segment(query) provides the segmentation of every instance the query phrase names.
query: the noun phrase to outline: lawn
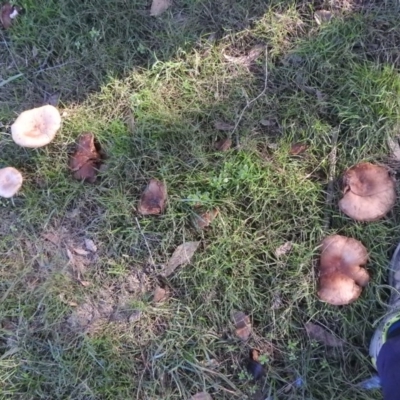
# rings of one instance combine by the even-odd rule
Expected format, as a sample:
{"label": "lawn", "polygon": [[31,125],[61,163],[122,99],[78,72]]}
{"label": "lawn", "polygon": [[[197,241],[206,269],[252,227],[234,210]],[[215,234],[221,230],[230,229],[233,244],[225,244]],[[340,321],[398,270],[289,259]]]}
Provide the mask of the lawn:
{"label": "lawn", "polygon": [[[367,352],[376,322],[387,312],[387,261],[400,239],[399,203],[382,221],[360,224],[343,215],[336,205],[341,196],[341,174],[358,161],[384,162],[396,174],[400,162],[391,158],[387,140],[398,135],[400,116],[400,22],[398,1],[335,1],[177,0],[159,17],[150,16],[150,1],[21,0],[25,11],[8,31],[0,30],[0,167],[13,166],[23,172],[24,184],[16,198],[0,200],[0,399],[189,399],[198,392],[207,392],[215,399],[381,399],[380,390],[363,391],[357,385],[375,374]],[[317,294],[318,247],[324,236],[335,233],[357,238],[369,249],[371,282],[356,302],[339,308],[319,301]],[[37,150],[19,148],[11,139],[10,126],[21,111],[48,103],[58,104],[63,125],[52,144]],[[67,163],[79,134],[93,131],[106,156],[97,180],[93,185],[74,180]],[[142,216],[137,211],[140,194],[153,177],[165,183],[169,192],[166,210],[160,215]],[[162,273],[178,244],[201,241],[191,261],[167,277]],[[315,322],[344,341],[344,347],[328,347],[308,337],[304,324]],[[252,331],[248,341],[236,337],[232,314],[240,310],[250,316]],[[256,349],[266,373],[256,382],[246,368],[251,350]],[[219,210],[209,227],[200,230],[195,223],[198,213]],[[231,137],[233,146],[226,151],[216,150],[214,141]],[[332,11],[330,20],[317,23],[314,13],[322,9]],[[332,203],[326,201],[329,175],[335,170]],[[153,295],[157,287],[165,289],[168,297],[158,302]],[[304,143],[305,151],[293,156],[293,143]],[[97,248],[86,249],[90,239]]]}

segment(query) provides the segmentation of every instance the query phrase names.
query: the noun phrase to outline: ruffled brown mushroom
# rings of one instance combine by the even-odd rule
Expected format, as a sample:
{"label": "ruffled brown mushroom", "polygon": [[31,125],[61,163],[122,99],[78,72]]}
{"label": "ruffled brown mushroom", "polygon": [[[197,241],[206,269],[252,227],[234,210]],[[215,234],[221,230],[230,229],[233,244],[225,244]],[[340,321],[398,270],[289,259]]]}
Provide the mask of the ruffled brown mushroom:
{"label": "ruffled brown mushroom", "polygon": [[346,171],[343,178],[344,184],[344,196],[339,202],[339,208],[343,213],[357,221],[374,221],[383,217],[391,210],[395,203],[396,199],[395,181],[390,175],[388,170],[383,166],[376,165],[366,162],[355,165]]}
{"label": "ruffled brown mushroom", "polygon": [[319,281],[318,295],[321,300],[334,305],[343,305],[348,304],[356,300],[360,295],[363,287],[367,286],[369,279],[369,275],[365,268],[361,268],[368,262],[368,254],[367,250],[362,243],[355,239],[339,235],[327,236],[322,242],[321,247],[321,253],[319,269],[320,274]]}

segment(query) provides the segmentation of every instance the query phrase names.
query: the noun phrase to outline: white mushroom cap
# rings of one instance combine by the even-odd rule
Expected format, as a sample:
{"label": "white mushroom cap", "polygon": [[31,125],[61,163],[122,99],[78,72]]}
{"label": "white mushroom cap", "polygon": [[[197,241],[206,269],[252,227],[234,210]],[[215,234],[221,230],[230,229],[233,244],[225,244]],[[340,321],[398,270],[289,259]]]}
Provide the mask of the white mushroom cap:
{"label": "white mushroom cap", "polygon": [[15,143],[23,147],[36,148],[44,146],[51,142],[54,138],[61,125],[61,117],[59,111],[54,106],[46,105],[41,107],[22,112],[11,127],[12,137]]}
{"label": "white mushroom cap", "polygon": [[23,180],[22,174],[16,169],[12,167],[7,167],[0,170],[0,196],[5,198],[9,198],[15,195],[21,187]]}

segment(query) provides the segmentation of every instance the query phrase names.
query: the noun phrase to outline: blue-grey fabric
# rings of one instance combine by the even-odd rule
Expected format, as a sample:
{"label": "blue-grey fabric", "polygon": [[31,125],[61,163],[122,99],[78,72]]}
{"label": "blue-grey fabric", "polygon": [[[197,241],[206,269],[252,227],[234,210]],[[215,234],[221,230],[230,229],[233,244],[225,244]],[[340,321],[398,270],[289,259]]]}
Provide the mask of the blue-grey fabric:
{"label": "blue-grey fabric", "polygon": [[395,336],[390,338],[385,342],[380,351],[378,356],[377,365],[378,372],[381,380],[383,394],[384,400],[400,400],[400,336]]}

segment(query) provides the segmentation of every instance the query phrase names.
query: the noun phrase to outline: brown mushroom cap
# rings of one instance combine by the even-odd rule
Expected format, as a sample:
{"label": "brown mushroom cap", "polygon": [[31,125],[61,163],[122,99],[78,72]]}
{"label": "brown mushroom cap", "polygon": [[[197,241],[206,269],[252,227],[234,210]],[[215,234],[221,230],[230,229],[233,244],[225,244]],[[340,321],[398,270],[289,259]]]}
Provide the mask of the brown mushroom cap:
{"label": "brown mushroom cap", "polygon": [[349,304],[355,301],[361,294],[362,288],[355,283],[352,279],[344,275],[337,273],[331,275],[322,277],[320,279],[320,287],[318,291],[318,295],[320,299],[330,304],[339,306]]}
{"label": "brown mushroom cap", "polygon": [[385,216],[395,204],[396,199],[395,180],[389,175],[389,171],[385,167],[365,162],[355,165],[346,171],[343,178],[344,184],[344,196],[339,202],[339,207],[344,214],[358,221],[372,221],[377,220]]}
{"label": "brown mushroom cap", "polygon": [[369,274],[362,266],[366,264],[368,259],[368,252],[361,242],[355,239],[346,237],[339,235],[333,235],[324,239],[321,245],[321,253],[319,270],[320,274],[319,287],[318,294],[320,299],[334,305],[342,305],[351,303],[358,298],[361,293],[361,287],[367,286],[369,279]]}

